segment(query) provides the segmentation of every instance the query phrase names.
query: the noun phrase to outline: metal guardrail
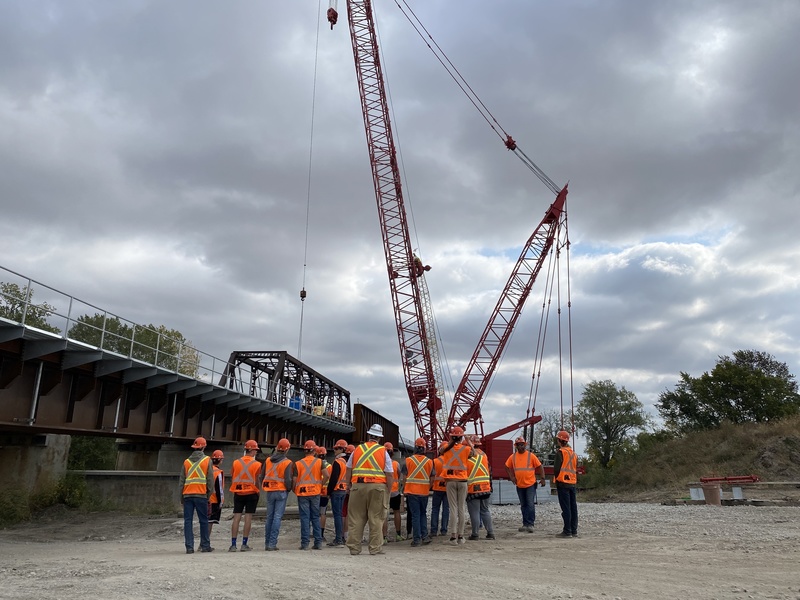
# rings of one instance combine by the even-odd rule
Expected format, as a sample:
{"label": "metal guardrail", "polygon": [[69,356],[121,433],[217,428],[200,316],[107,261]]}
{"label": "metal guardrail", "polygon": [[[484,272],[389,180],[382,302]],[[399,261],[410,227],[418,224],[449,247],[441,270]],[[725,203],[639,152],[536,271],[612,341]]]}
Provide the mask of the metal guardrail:
{"label": "metal guardrail", "polygon": [[[249,370],[230,364],[228,360],[217,357],[200,350],[162,326],[158,328],[139,324],[9,269],[0,266],[0,318],[55,337],[75,342],[195,379],[203,383],[249,396],[251,387],[251,374]],[[352,424],[352,415],[318,415],[317,418],[340,423]],[[272,393],[274,397],[255,397],[273,403],[286,395],[265,390],[265,394]],[[223,388],[217,382],[230,381],[232,386]],[[235,377],[231,377],[231,368],[235,369]],[[257,384],[253,389],[261,389]]]}

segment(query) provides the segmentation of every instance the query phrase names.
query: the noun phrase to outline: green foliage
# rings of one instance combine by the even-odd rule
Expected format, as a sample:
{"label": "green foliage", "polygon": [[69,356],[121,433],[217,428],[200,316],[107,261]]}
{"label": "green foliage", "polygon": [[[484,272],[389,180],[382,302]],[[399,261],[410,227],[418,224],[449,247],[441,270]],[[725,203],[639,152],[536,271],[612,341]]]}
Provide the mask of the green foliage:
{"label": "green foliage", "polygon": [[60,333],[59,329],[49,324],[46,319],[55,311],[55,307],[45,302],[37,305],[33,303],[33,291],[26,286],[21,288],[17,283],[0,282],[0,316],[19,323],[54,333]]}
{"label": "green foliage", "polygon": [[67,470],[112,470],[116,467],[117,451],[117,445],[115,439],[95,436],[72,436],[67,466]]}
{"label": "green foliage", "polygon": [[86,315],[79,318],[69,330],[68,337],[95,346],[193,377],[197,377],[199,369],[199,354],[179,330],[154,325],[140,326],[124,323],[119,318],[97,313],[92,316]]}
{"label": "green foliage", "polygon": [[555,440],[556,433],[563,429],[571,432],[571,427],[572,417],[569,411],[562,416],[561,412],[556,409],[549,409],[538,413],[543,418],[540,422],[534,425],[530,445],[532,451],[538,454],[548,454],[554,451],[556,447]]}
{"label": "green foliage", "polygon": [[37,513],[53,506],[61,505],[71,508],[78,508],[86,510],[94,508],[88,495],[85,482],[81,476],[76,474],[69,474],[57,483],[30,494],[23,490],[10,488],[0,490],[0,528],[28,520]]}
{"label": "green foliage", "polygon": [[587,442],[586,448],[591,461],[603,468],[613,466],[615,458],[633,448],[633,436],[638,431],[644,430],[650,423],[642,404],[633,393],[623,387],[619,388],[610,380],[591,382],[585,386],[575,413],[575,421],[578,427],[582,429]]}
{"label": "green foliage", "polygon": [[673,391],[661,392],[656,406],[668,427],[677,432],[684,432],[716,428],[726,421],[733,423],[766,422],[800,413],[800,396],[797,391],[797,383],[785,363],[779,362],[768,353],[751,350],[740,350],[733,353],[733,357],[721,356],[711,373],[705,372],[700,377],[694,378],[683,372]]}
{"label": "green foliage", "polygon": [[26,493],[22,489],[8,488],[2,488],[0,491],[0,527],[4,527],[27,520],[31,515],[30,507],[28,502]]}

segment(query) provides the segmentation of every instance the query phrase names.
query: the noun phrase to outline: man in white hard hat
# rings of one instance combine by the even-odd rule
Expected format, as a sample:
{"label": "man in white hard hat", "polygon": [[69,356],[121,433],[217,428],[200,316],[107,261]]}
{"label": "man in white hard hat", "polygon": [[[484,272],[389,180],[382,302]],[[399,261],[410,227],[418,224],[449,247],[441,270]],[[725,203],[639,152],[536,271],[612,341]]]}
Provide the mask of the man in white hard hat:
{"label": "man in white hard hat", "polygon": [[394,471],[392,461],[384,447],[379,443],[383,436],[382,426],[375,424],[367,432],[368,440],[358,446],[348,460],[345,479],[350,491],[348,510],[348,525],[349,535],[347,544],[351,555],[361,554],[361,542],[366,524],[369,523],[369,554],[384,554],[382,528],[387,516],[388,500],[394,477]]}

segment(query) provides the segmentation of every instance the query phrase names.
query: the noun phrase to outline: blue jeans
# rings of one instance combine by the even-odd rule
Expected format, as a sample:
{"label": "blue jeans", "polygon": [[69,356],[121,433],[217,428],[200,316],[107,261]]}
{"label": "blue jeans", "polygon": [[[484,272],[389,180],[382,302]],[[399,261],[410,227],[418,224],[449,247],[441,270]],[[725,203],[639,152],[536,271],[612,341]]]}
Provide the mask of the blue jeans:
{"label": "blue jeans", "polygon": [[208,501],[206,497],[196,497],[188,496],[183,498],[184,526],[185,548],[194,550],[193,518],[195,512],[197,512],[200,529],[200,549],[210,548],[210,540],[208,516]]}
{"label": "blue jeans", "polygon": [[277,542],[280,530],[282,518],[285,511],[288,494],[284,489],[280,491],[270,491],[266,492],[265,544],[265,548],[273,548],[277,547]]}
{"label": "blue jeans", "polygon": [[533,526],[536,518],[535,507],[537,486],[535,483],[534,485],[524,488],[517,487],[516,489],[520,503],[520,507],[522,515],[523,526]]}
{"label": "blue jeans", "polygon": [[441,534],[447,533],[449,521],[449,504],[447,498],[446,491],[433,491],[432,500],[432,507],[430,531],[435,534],[439,529],[439,524],[440,506],[441,508]]}
{"label": "blue jeans", "polygon": [[428,537],[427,511],[428,495],[423,495],[407,494],[405,497],[412,516],[412,529],[414,542],[419,542],[423,539]]}
{"label": "blue jeans", "polygon": [[311,496],[297,496],[298,506],[301,525],[301,547],[307,547],[309,543],[311,533],[313,533],[314,541],[314,546],[321,546],[322,542],[322,536],[320,524],[320,495],[315,495]]}
{"label": "blue jeans", "polygon": [[560,507],[562,511],[563,527],[562,533],[577,534],[578,526],[578,513],[576,497],[576,489],[574,485],[569,487],[557,487],[557,493]]}
{"label": "blue jeans", "polygon": [[348,491],[342,490],[332,492],[330,499],[334,520],[335,536],[334,543],[340,543],[344,544],[344,525],[342,513],[345,499]]}

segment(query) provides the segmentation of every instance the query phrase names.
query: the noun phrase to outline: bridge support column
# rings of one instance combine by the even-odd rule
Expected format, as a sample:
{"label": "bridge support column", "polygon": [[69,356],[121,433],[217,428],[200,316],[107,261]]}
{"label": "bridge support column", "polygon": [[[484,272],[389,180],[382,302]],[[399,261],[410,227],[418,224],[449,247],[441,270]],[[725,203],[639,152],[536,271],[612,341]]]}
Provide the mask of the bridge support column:
{"label": "bridge support column", "polygon": [[4,486],[23,490],[29,494],[44,490],[56,484],[65,477],[66,473],[71,439],[69,435],[43,434],[1,434],[0,439],[0,480],[5,482]]}
{"label": "bridge support column", "polygon": [[118,452],[115,469],[119,471],[157,471],[158,459],[162,444],[159,442],[133,442],[126,440],[117,440],[117,448]]}

